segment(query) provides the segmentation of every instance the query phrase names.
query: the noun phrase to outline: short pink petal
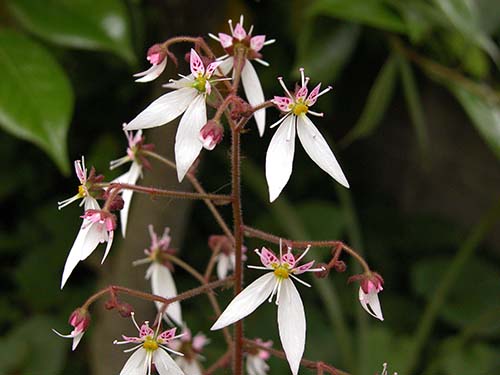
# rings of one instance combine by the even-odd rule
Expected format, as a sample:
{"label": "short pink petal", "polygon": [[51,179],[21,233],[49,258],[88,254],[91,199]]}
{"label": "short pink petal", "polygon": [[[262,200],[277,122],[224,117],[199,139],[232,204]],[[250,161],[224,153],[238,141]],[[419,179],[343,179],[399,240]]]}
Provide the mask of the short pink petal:
{"label": "short pink petal", "polygon": [[311,261],[307,263],[293,269],[293,273],[296,275],[301,274],[307,271],[313,266],[314,262],[315,261]]}
{"label": "short pink petal", "polygon": [[191,49],[190,60],[190,66],[191,72],[195,77],[199,75],[204,75],[205,71],[205,69],[202,61],[200,57],[194,49]]}
{"label": "short pink petal", "polygon": [[224,33],[219,33],[218,36],[221,44],[223,48],[228,48],[232,46],[233,42],[233,37]]}
{"label": "short pink petal", "polygon": [[295,259],[294,255],[291,253],[286,253],[282,255],[281,259],[281,263],[286,263],[292,268],[294,267],[296,262]]}
{"label": "short pink petal", "polygon": [[154,330],[151,328],[150,328],[148,324],[143,324],[140,329],[140,338],[142,338],[148,336],[154,336]]}
{"label": "short pink petal", "polygon": [[306,101],[306,103],[308,106],[312,106],[316,101],[318,97],[318,95],[320,91],[321,83],[314,87],[314,88],[309,95],[309,96]]}
{"label": "short pink petal", "polygon": [[240,23],[237,23],[236,27],[234,29],[233,33],[233,37],[241,41],[241,40],[245,39],[247,35],[246,32]]}
{"label": "short pink petal", "polygon": [[268,267],[273,263],[277,264],[279,261],[275,254],[271,251],[263,247],[260,253],[260,259],[262,263],[265,267]]}
{"label": "short pink petal", "polygon": [[250,40],[250,48],[253,50],[257,52],[261,50],[263,48],[265,40],[265,35],[259,35],[252,37]]}
{"label": "short pink petal", "polygon": [[207,67],[205,75],[207,79],[211,77],[215,71],[222,62],[223,61],[216,61],[211,63],[207,66]]}
{"label": "short pink petal", "polygon": [[284,112],[289,112],[291,109],[292,104],[293,106],[293,101],[289,98],[288,97],[274,96],[273,103],[278,106],[279,109]]}
{"label": "short pink petal", "polygon": [[296,96],[296,100],[305,100],[306,96],[307,98],[308,91],[306,86],[302,86],[297,92],[295,96]]}
{"label": "short pink petal", "polygon": [[176,328],[175,327],[161,333],[158,337],[160,339],[164,341],[169,341],[174,337],[176,332]]}

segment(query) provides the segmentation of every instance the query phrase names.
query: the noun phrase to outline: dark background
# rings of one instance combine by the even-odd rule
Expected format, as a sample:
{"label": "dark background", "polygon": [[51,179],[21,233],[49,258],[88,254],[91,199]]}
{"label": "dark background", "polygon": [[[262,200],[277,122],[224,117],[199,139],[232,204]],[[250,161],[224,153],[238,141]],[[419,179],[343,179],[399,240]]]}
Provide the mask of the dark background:
{"label": "dark background", "polygon": [[[180,64],[178,71],[172,63],[158,80],[148,84],[134,83],[131,75],[148,67],[144,57],[149,46],[176,35],[207,36],[208,32],[228,32],[227,19],[245,15],[246,25],[255,24],[255,32],[278,40],[262,50],[270,68],[256,66],[267,98],[283,93],[275,77],[283,75],[290,88],[301,65],[314,83],[333,84],[334,90],[320,99],[314,110],[326,112],[324,119],[313,119],[334,149],[352,188],[345,191],[316,166],[298,145],[292,177],[278,201],[269,205],[264,177],[265,153],[274,130],[268,129],[260,139],[253,124],[243,141],[243,205],[245,223],[282,236],[299,239],[342,239],[360,251],[385,280],[385,290],[379,295],[386,320],[382,323],[366,315],[357,301],[357,285],[346,285],[347,278],[358,271],[351,262],[346,272],[314,283],[311,289],[299,286],[309,322],[305,358],[324,361],[357,375],[380,373],[383,361],[401,375],[494,375],[500,371],[500,251],[499,200],[500,114],[497,46],[500,34],[500,5],[494,0],[433,0],[199,1],[48,1],[40,10],[38,1],[14,0],[0,4],[1,34],[8,30],[48,53],[70,85],[69,97],[55,85],[57,80],[35,75],[11,84],[7,68],[0,89],[0,122],[8,132],[0,132],[1,203],[0,244],[0,375],[117,374],[127,357],[111,341],[135,330],[131,322],[96,304],[92,311],[93,322],[76,352],[70,353],[70,343],[53,335],[50,328],[68,332],[67,316],[95,290],[110,283],[150,290],[144,279],[145,268],[130,266],[148,245],[147,224],[172,227],[173,242],[184,260],[202,270],[208,259],[207,237],[220,231],[203,204],[134,196],[126,241],[116,241],[107,262],[100,267],[101,250],[79,265],[62,292],[58,288],[64,261],[80,225],[80,209],[75,205],[58,212],[56,202],[72,195],[79,184],[68,166],[82,155],[110,180],[126,170],[108,172],[108,162],[125,154],[126,143],[120,128],[165,90],[160,85],[188,68],[181,58],[190,46],[177,47]],[[60,141],[67,144],[68,155],[50,153],[57,165],[38,147],[14,136],[21,134],[5,123],[14,105],[29,113],[25,87],[39,105],[43,96],[29,89],[31,78],[48,88],[53,84],[55,94],[47,99],[47,109],[68,113]],[[208,332],[212,319],[207,299],[201,296],[183,304],[184,317],[194,332],[204,331],[212,340],[205,353],[207,366],[224,352],[222,334]],[[198,176],[208,191],[229,192],[228,137],[212,153],[204,152]],[[273,340],[279,348],[274,306],[265,304],[246,321],[246,336]],[[172,157],[175,123],[145,133],[158,152]],[[188,184],[179,186],[173,173],[153,163],[153,172],[146,172],[143,184],[189,190]],[[19,41],[14,49],[20,65],[42,66]],[[109,23],[101,23],[106,16],[116,16],[125,26],[119,39],[109,37]],[[4,68],[14,54],[5,37],[0,38],[0,67]],[[155,310],[148,304],[132,299],[139,319],[152,319]],[[188,275],[179,270],[175,275],[180,292],[197,285]],[[287,363],[271,358],[271,373],[287,373]],[[275,122],[279,112],[270,108],[267,123]],[[264,245],[259,241],[247,241],[249,250]],[[14,122],[21,129],[25,124],[19,115]],[[231,295],[220,293],[223,307]],[[329,256],[316,249],[318,261]],[[41,106],[41,118],[51,117]],[[220,210],[230,220],[229,207]],[[247,272],[247,280],[255,279],[255,273]],[[252,253],[248,264],[258,264]]]}

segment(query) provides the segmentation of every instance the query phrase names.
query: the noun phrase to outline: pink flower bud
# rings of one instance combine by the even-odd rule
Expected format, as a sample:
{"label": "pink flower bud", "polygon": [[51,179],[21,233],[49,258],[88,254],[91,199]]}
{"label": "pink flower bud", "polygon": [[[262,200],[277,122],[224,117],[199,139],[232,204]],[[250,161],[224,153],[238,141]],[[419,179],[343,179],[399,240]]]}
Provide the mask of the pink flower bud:
{"label": "pink flower bud", "polygon": [[154,45],[148,49],[147,55],[147,59],[150,63],[154,65],[158,65],[164,60],[166,56],[166,52],[162,45],[160,44],[156,44]]}
{"label": "pink flower bud", "polygon": [[200,132],[199,138],[202,143],[204,148],[208,150],[213,150],[217,144],[222,141],[224,131],[223,127],[219,125],[216,121],[210,120],[203,127]]}
{"label": "pink flower bud", "polygon": [[82,308],[77,308],[79,309],[74,310],[70,316],[68,321],[71,326],[74,327],[74,331],[73,331],[75,335],[83,332],[87,329],[90,324],[91,319],[90,315],[87,310]]}

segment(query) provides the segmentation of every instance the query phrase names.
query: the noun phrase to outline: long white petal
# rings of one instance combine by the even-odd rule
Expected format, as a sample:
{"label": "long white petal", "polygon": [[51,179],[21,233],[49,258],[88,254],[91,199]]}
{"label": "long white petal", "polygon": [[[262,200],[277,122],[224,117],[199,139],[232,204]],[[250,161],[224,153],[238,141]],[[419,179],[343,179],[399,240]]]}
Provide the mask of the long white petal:
{"label": "long white petal", "polygon": [[153,361],[159,375],[184,375],[184,373],[174,361],[167,352],[162,349],[157,349],[153,354]]}
{"label": "long white petal", "polygon": [[304,309],[300,296],[293,282],[289,279],[284,279],[282,282],[281,292],[278,304],[278,323],[281,342],[293,375],[297,375],[304,350],[306,333],[306,323]]}
{"label": "long white petal", "polygon": [[73,337],[72,347],[72,351],[74,351],[78,345],[82,338],[84,334],[84,332],[81,332]]}
{"label": "long white petal", "polygon": [[178,179],[180,183],[191,166],[198,156],[203,146],[199,138],[199,134],[201,129],[207,122],[206,105],[204,95],[198,95],[191,103],[182,117],[176,134],[175,147],[175,156]]}
{"label": "long white petal", "polygon": [[[171,298],[177,296],[177,290],[172,276],[170,270],[166,267],[154,261],[150,266],[147,272],[147,277],[151,279],[152,293],[167,298]],[[166,314],[170,317],[179,325],[183,324],[180,302],[174,302],[167,307]],[[155,302],[158,309],[160,309],[164,305],[160,302]]]}
{"label": "long white petal", "polygon": [[234,58],[233,57],[229,57],[222,61],[222,62],[218,67],[223,74],[227,76],[229,72],[233,69]]}
{"label": "long white petal", "polygon": [[69,277],[81,259],[81,250],[83,246],[88,233],[91,228],[91,226],[83,227],[83,223],[75,240],[66,260],[63,272],[61,283],[61,289],[63,288]]}
{"label": "long white petal", "polygon": [[365,294],[360,286],[359,291],[359,299],[362,306],[370,315],[382,321],[384,320],[379,299],[377,293],[373,293]]}
{"label": "long white petal", "polygon": [[108,233],[104,224],[98,222],[89,224],[87,221],[84,225],[88,225],[89,229],[86,234],[84,241],[80,249],[80,260],[82,261],[92,254],[92,253],[97,247],[101,243],[109,241]]}
{"label": "long white petal", "polygon": [[271,293],[276,282],[276,278],[274,273],[270,272],[260,277],[248,286],[234,298],[211,328],[211,330],[217,330],[225,327],[249,315],[268,298]]}
{"label": "long white petal", "polygon": [[142,77],[137,79],[136,78],[135,82],[141,82],[141,83],[153,81],[155,79],[163,72],[165,68],[167,63],[167,59],[165,57],[162,62],[160,64],[152,65],[148,70],[132,75],[135,77]]}
{"label": "long white petal", "polygon": [[[120,219],[123,238],[126,234],[126,230],[128,219],[128,214],[133,194],[133,190],[129,190],[125,189],[122,194],[122,198],[124,203],[125,204],[120,212]],[[128,173],[126,175],[126,183],[131,184],[136,184],[139,177],[142,173],[142,166],[135,162],[133,162]]]}
{"label": "long white petal", "polygon": [[146,375],[147,371],[148,364],[147,357],[147,352],[144,348],[140,348],[132,354],[125,364],[123,368],[120,373],[120,375]]}
{"label": "long white petal", "polygon": [[[252,106],[256,106],[261,104],[265,101],[264,99],[264,95],[260,81],[256,72],[250,61],[247,59],[241,73],[241,78],[244,91],[248,101]],[[264,132],[265,128],[265,109],[260,109],[254,113],[254,117],[259,131],[260,136],[262,136]]]}
{"label": "long white petal", "polygon": [[298,117],[297,132],[302,145],[307,153],[316,164],[342,185],[349,189],[349,184],[340,166],[326,141],[308,117],[304,115]]}
{"label": "long white petal", "polygon": [[151,128],[163,125],[173,120],[183,113],[196,96],[197,94],[197,90],[193,88],[183,88],[163,95],[154,101],[136,117],[130,122],[124,126],[124,130],[131,130]]}
{"label": "long white petal", "polygon": [[229,257],[225,254],[219,254],[218,256],[217,269],[217,275],[219,279],[223,279],[227,276],[229,269],[229,261],[230,263]]}
{"label": "long white petal", "polygon": [[177,357],[175,361],[179,366],[181,368],[185,375],[202,375],[202,372],[197,360],[195,359],[191,360],[187,360],[183,357]]}
{"label": "long white petal", "polygon": [[294,152],[295,148],[295,116],[290,115],[279,127],[275,133],[269,145],[266,156],[266,177],[269,189],[270,202],[273,202],[279,195],[288,181],[292,173]]}

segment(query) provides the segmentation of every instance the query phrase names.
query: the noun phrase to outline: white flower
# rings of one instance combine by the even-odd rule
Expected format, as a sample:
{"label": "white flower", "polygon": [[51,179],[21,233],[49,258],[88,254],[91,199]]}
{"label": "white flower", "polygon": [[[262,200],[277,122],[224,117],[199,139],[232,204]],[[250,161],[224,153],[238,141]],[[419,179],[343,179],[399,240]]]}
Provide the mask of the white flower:
{"label": "white flower", "polygon": [[[253,348],[248,351],[246,362],[246,367],[247,375],[267,375],[268,369],[269,371],[269,366],[266,361],[269,359],[270,355],[268,351],[258,348]],[[272,346],[272,341],[263,342],[261,339],[256,339],[256,342],[268,348]]]}
{"label": "white flower", "polygon": [[[144,144],[144,138],[142,135],[142,130],[140,130],[135,133],[124,131],[128,141],[127,155],[116,160],[110,162],[110,169],[116,168],[128,162],[132,162],[129,171],[120,176],[112,182],[131,184],[135,185],[137,181],[142,175],[143,166],[148,167],[149,165],[145,157],[140,154],[140,151],[144,149],[149,150],[153,148],[153,145],[149,144]],[[133,190],[125,189],[122,193],[123,207],[120,211],[120,220],[123,238],[124,236],[125,238],[128,219],[128,215],[133,194]]]}
{"label": "white flower", "polygon": [[182,335],[175,336],[176,327],[159,333],[160,323],[157,327],[156,332],[151,329],[147,320],[140,328],[134,319],[134,315],[132,312],[132,319],[139,332],[139,337],[130,337],[122,335],[124,341],[119,341],[115,340],[113,344],[136,344],[133,348],[125,350],[125,352],[133,351],[133,353],[124,366],[119,375],[150,375],[153,363],[159,375],[183,375],[184,373],[173,360],[168,353],[169,352],[182,356],[182,354],[170,349],[166,344]]}
{"label": "white flower", "polygon": [[167,53],[165,49],[162,44],[156,44],[149,48],[147,55],[147,60],[152,64],[150,68],[145,71],[138,73],[134,74],[134,77],[139,77],[135,82],[149,82],[157,78],[164,70],[166,66],[167,60]]}
{"label": "white flower", "polygon": [[[151,280],[151,285],[152,293],[167,298],[171,298],[177,296],[177,290],[170,269],[173,269],[172,264],[163,258],[163,254],[166,254],[174,252],[170,248],[171,238],[169,235],[169,228],[165,228],[164,232],[161,238],[157,236],[152,225],[148,226],[151,239],[151,244],[149,248],[144,250],[147,258],[138,260],[133,263],[135,265],[151,263],[146,272],[146,279]],[[177,325],[182,325],[182,315],[180,302],[176,301],[168,305],[164,315],[165,319],[171,318]],[[159,302],[155,302],[158,310],[162,309],[163,303]]]}
{"label": "white flower", "polygon": [[[209,246],[213,251],[218,252],[216,259],[217,265],[216,269],[218,278],[223,280],[229,273],[235,269],[235,250],[234,243],[232,239],[225,235],[211,235],[208,242]],[[245,261],[247,259],[245,254],[247,250],[246,246],[242,246],[242,260]]]}
{"label": "white flower", "polygon": [[92,197],[89,192],[95,177],[95,170],[92,168],[90,175],[87,175],[87,170],[85,166],[85,161],[83,155],[80,162],[80,160],[74,161],[75,172],[80,183],[77,194],[73,196],[58,203],[58,208],[59,210],[63,208],[77,200],[82,199],[80,206],[84,205],[87,206],[94,205],[90,202],[96,199]]}
{"label": "white flower", "polygon": [[270,143],[266,156],[266,176],[269,188],[270,202],[274,201],[279,195],[290,178],[292,171],[295,146],[295,137],[296,131],[302,145],[307,153],[318,166],[345,187],[349,187],[347,180],[333,153],[324,138],[306,114],[320,116],[324,114],[310,111],[309,107],[315,104],[318,97],[331,90],[331,86],[320,92],[320,83],[308,95],[307,85],[309,78],[304,78],[304,70],[300,68],[301,76],[301,85],[293,96],[285,86],[281,77],[278,79],[288,97],[275,96],[273,102],[279,109],[285,113],[284,117],[270,127],[272,128],[280,124]]}
{"label": "white flower", "polygon": [[217,275],[219,279],[223,279],[227,276],[229,272],[233,271],[235,267],[235,256],[234,252],[230,254],[227,254],[223,252],[222,252],[217,255]]}
{"label": "white flower", "polygon": [[180,183],[198,156],[203,146],[200,136],[200,131],[207,122],[206,103],[206,96],[211,94],[211,83],[216,82],[212,77],[220,62],[213,62],[205,68],[199,55],[191,48],[190,61],[191,74],[164,86],[175,90],[158,98],[128,124],[124,126],[124,130],[146,129],[163,125],[170,122],[184,113],[180,121],[175,140],[175,156],[178,179]]}
{"label": "white flower", "polygon": [[[228,53],[218,59],[223,61],[219,68],[226,76],[233,68],[234,63],[235,45],[241,48],[245,48],[245,59],[243,68],[241,72],[241,79],[244,91],[248,101],[252,106],[256,106],[264,102],[264,94],[257,74],[250,61],[252,59],[260,63],[265,66],[269,66],[269,64],[261,59],[260,50],[266,45],[274,43],[274,39],[266,41],[264,35],[252,36],[253,25],[247,33],[243,27],[243,15],[240,15],[240,21],[233,30],[232,20],[228,21],[231,33],[231,35],[220,33],[216,36],[212,34],[208,35],[219,42],[225,50]],[[265,109],[260,109],[253,114],[256,121],[260,136],[263,135],[265,128]]]}
{"label": "white flower", "polygon": [[309,287],[310,285],[296,277],[305,272],[321,272],[323,268],[312,269],[313,261],[297,266],[298,262],[303,258],[310,248],[306,249],[296,260],[289,247],[287,253],[282,254],[280,245],[280,258],[278,259],[274,253],[263,247],[261,251],[255,250],[264,266],[248,266],[251,268],[272,271],[260,277],[248,286],[234,298],[212,327],[211,330],[218,330],[236,322],[250,314],[267,299],[271,302],[272,298],[276,295],[276,303],[278,307],[278,325],[281,342],[288,361],[293,374],[297,375],[305,345],[306,323],[304,310],[301,298],[292,280],[293,279]]}

